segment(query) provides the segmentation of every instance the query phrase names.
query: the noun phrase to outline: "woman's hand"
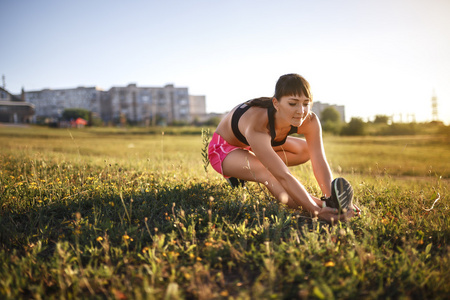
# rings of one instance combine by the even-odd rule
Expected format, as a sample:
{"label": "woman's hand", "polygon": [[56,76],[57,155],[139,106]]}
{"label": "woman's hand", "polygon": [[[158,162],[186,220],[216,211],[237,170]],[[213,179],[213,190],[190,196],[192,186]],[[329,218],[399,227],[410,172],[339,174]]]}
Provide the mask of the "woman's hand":
{"label": "woman's hand", "polygon": [[328,223],[332,224],[338,221],[347,221],[353,217],[354,217],[356,213],[358,214],[358,216],[360,211],[358,207],[357,212],[353,210],[349,210],[344,213],[339,214],[339,210],[335,208],[325,207],[323,208],[321,208],[321,209],[317,216]]}

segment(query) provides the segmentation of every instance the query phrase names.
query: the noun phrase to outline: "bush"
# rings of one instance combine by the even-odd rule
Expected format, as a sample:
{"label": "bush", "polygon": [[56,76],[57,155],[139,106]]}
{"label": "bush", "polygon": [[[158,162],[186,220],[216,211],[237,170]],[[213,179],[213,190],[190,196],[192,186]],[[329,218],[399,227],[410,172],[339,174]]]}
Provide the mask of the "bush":
{"label": "bush", "polygon": [[341,117],[339,112],[333,107],[326,107],[321,113],[321,117],[320,117],[322,125],[322,128],[324,132],[329,132],[333,134],[339,134],[341,131],[342,126],[341,123]]}
{"label": "bush", "polygon": [[389,126],[382,129],[380,132],[381,135],[415,135],[417,132],[417,128],[416,123],[394,123]]}
{"label": "bush", "polygon": [[221,120],[221,118],[219,117],[213,117],[209,119],[202,125],[208,126],[212,126],[217,127]]}
{"label": "bush", "polygon": [[437,132],[440,134],[446,135],[446,136],[450,137],[450,126],[447,126],[443,125],[439,127]]}
{"label": "bush", "polygon": [[377,115],[376,114],[375,119],[373,123],[378,124],[388,124],[388,123],[390,119],[390,117],[383,115]]}
{"label": "bush", "polygon": [[349,136],[365,135],[366,133],[366,123],[360,118],[352,118],[350,122],[345,126],[343,128],[341,132],[342,135],[351,135]]}
{"label": "bush", "polygon": [[90,111],[85,109],[79,108],[67,108],[69,109],[64,109],[62,116],[63,119],[69,121],[73,119],[74,120],[78,118],[81,118],[85,120],[88,120],[89,118]]}
{"label": "bush", "polygon": [[324,132],[328,132],[333,134],[336,135],[340,134],[342,130],[342,123],[340,122],[333,122],[329,120],[328,120],[323,123],[322,124],[322,129]]}

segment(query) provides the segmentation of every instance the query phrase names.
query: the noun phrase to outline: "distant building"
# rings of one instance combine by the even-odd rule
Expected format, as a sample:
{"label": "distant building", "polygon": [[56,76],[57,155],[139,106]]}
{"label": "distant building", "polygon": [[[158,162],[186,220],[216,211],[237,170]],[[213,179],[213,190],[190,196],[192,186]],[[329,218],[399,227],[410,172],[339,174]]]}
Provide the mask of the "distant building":
{"label": "distant building", "polygon": [[28,103],[23,100],[23,92],[21,98],[13,95],[3,88],[0,88],[0,122],[7,123],[31,123],[33,116],[35,112],[35,108],[33,104]]}
{"label": "distant building", "polygon": [[333,105],[325,103],[322,103],[318,101],[315,101],[313,102],[312,111],[315,113],[319,116],[320,119],[322,111],[329,107],[332,107],[338,111],[340,115],[342,123],[343,122],[345,122],[345,106],[341,105]]}
{"label": "distant building", "polygon": [[206,101],[205,96],[198,96],[190,95],[189,98],[189,103],[190,107],[189,107],[192,120],[198,120],[196,121],[202,122],[206,121],[209,117],[209,116],[206,112]]}
{"label": "distant building", "polygon": [[157,124],[165,124],[179,121],[192,122],[189,107],[189,99],[188,88],[177,88],[172,85],[167,85],[163,87],[137,87],[136,84],[130,84],[125,87],[112,87],[108,92],[107,101],[104,105],[105,108],[101,116],[104,121],[115,121],[124,116],[128,120],[136,123]]}
{"label": "distant building", "polygon": [[48,118],[53,119],[57,119],[61,117],[65,108],[80,108],[88,110],[96,114],[100,115],[101,109],[101,101],[104,91],[97,87],[80,87],[76,88],[51,90],[53,89],[46,89],[38,91],[31,91],[25,92],[25,99],[36,106],[35,122],[37,120]]}
{"label": "distant building", "polygon": [[25,92],[25,99],[35,105],[36,109],[36,119],[50,118],[57,119],[61,117],[64,109],[71,108],[82,108],[90,111],[96,114],[105,122],[118,123],[126,121],[138,124],[155,125],[169,124],[177,121],[192,122],[196,116],[206,114],[205,103],[205,96],[189,96],[188,88],[182,87],[175,87],[171,84],[161,87],[139,87],[135,84],[129,84],[128,86],[122,87],[113,87],[108,91],[104,91],[96,87],[81,87],[70,89],[60,89],[56,90],[46,89],[39,91]]}

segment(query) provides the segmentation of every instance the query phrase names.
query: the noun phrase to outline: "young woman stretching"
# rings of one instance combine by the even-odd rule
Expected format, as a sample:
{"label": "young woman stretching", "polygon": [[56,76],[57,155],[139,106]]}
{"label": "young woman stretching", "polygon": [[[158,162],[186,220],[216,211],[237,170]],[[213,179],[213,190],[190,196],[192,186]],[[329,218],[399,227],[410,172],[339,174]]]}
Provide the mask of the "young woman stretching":
{"label": "young woman stretching", "polygon": [[[248,101],[236,107],[223,118],[214,133],[208,149],[209,157],[212,167],[230,181],[232,185],[242,184],[246,181],[254,181],[264,184],[275,198],[292,208],[302,208],[330,223],[334,221],[351,218],[355,213],[359,213],[359,209],[352,204],[353,191],[349,183],[343,177],[333,180],[330,168],[326,160],[323,146],[320,121],[316,115],[311,111],[312,99],[309,83],[301,76],[297,74],[288,74],[280,77],[276,85],[274,97],[270,98],[263,97]],[[316,179],[324,196],[320,199],[309,194],[305,188],[291,173],[288,167],[302,164],[311,159],[313,171]],[[306,140],[288,135],[293,133],[303,134]]]}

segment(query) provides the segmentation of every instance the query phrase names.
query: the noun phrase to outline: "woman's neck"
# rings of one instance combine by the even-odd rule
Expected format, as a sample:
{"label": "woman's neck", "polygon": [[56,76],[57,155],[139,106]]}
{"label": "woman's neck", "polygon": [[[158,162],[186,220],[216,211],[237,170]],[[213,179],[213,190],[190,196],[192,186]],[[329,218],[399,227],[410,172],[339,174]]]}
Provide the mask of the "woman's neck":
{"label": "woman's neck", "polygon": [[288,121],[287,121],[279,116],[279,112],[275,111],[274,116],[274,126],[276,131],[289,131],[291,127],[291,123]]}

